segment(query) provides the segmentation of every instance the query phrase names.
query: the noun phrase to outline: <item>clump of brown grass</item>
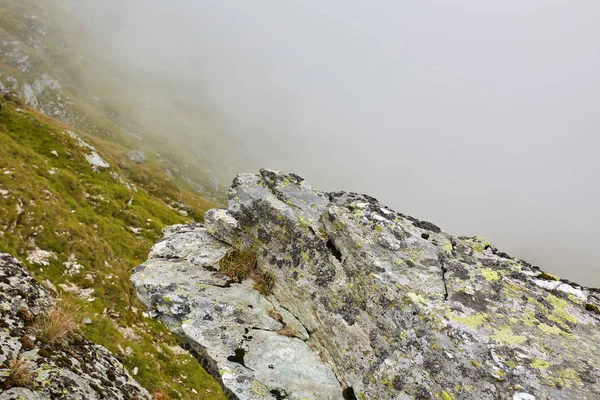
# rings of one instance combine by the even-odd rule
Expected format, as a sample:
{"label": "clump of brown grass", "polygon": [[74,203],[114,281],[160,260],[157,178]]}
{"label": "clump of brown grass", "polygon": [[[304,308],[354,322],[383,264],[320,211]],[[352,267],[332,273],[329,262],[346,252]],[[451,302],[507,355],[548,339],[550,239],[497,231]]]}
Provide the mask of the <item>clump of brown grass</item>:
{"label": "clump of brown grass", "polygon": [[66,304],[62,306],[54,306],[50,308],[35,321],[33,331],[41,341],[53,345],[64,346],[80,332],[80,328],[76,321],[79,320],[80,310]]}
{"label": "clump of brown grass", "polygon": [[255,271],[257,264],[257,258],[255,252],[250,251],[231,250],[220,260],[220,265],[219,272],[233,279],[238,282],[250,277]]}
{"label": "clump of brown grass", "polygon": [[233,279],[237,282],[241,282],[245,279],[249,278],[255,281],[254,288],[265,297],[271,293],[275,283],[275,274],[271,271],[257,271],[257,257],[254,252],[247,250],[241,251],[236,249],[228,252],[220,261],[220,265],[219,272]]}
{"label": "clump of brown grass", "polygon": [[170,400],[170,399],[169,395],[164,392],[156,392],[152,394],[152,399],[155,400]]}
{"label": "clump of brown grass", "polygon": [[253,277],[255,283],[254,288],[259,291],[262,295],[266,296],[271,293],[275,283],[275,275],[272,271],[266,270],[268,271],[261,271],[257,276]]}
{"label": "clump of brown grass", "polygon": [[269,309],[268,315],[272,318],[281,323],[283,323],[283,318],[280,313],[278,313],[274,308],[270,310]]}
{"label": "clump of brown grass", "polygon": [[293,329],[286,325],[284,328],[277,330],[276,333],[283,336],[293,337],[296,336],[295,332]]}
{"label": "clump of brown grass", "polygon": [[8,361],[9,376],[5,381],[3,385],[4,389],[7,390],[14,387],[20,387],[31,388],[33,385],[33,375],[31,371],[30,367],[27,362],[18,357]]}

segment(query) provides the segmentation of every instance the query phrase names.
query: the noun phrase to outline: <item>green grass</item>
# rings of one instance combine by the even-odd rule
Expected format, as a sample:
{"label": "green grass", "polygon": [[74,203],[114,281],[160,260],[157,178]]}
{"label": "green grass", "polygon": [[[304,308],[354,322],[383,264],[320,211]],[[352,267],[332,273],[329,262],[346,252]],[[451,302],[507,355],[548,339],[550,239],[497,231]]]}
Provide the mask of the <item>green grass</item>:
{"label": "green grass", "polygon": [[[166,204],[172,201],[184,203],[191,209],[190,215],[197,219],[214,204],[174,184],[160,167],[151,162],[141,165],[133,164],[122,155],[127,149],[117,144],[82,136],[85,140],[94,145],[111,166],[112,170],[137,187],[139,192],[131,191],[105,172],[94,173],[84,157],[85,151],[73,138],[63,133],[65,126],[26,107],[22,113],[16,112],[17,104],[2,98],[0,102],[0,189],[8,191],[8,196],[0,195],[0,251],[7,252],[19,258],[39,281],[50,280],[57,288],[61,284],[74,284],[83,289],[94,288],[93,301],[86,301],[71,293],[63,293],[66,303],[83,308],[83,315],[92,319],[93,324],[81,326],[85,335],[95,342],[106,347],[121,358],[131,372],[135,366],[139,369],[136,379],[151,392],[174,399],[224,399],[221,389],[190,355],[177,353],[175,340],[161,324],[143,316],[143,308],[137,300],[129,280],[132,269],[146,259],[149,249],[161,236],[163,226],[190,221]],[[34,247],[55,253],[55,257],[45,266],[28,263],[27,256]],[[73,256],[82,267],[79,272],[69,275],[64,265]],[[58,152],[59,158],[51,154],[53,150]],[[133,335],[123,329],[131,327]]]}

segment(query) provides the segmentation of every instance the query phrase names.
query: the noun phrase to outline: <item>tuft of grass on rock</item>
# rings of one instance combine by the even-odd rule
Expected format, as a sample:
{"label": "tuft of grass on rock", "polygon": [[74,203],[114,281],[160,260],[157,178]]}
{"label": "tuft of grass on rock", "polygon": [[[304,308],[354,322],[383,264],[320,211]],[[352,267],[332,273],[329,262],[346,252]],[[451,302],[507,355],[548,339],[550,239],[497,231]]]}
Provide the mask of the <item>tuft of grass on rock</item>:
{"label": "tuft of grass on rock", "polygon": [[30,367],[28,363],[24,360],[19,357],[16,357],[7,362],[7,366],[9,370],[9,375],[2,387],[6,390],[15,387],[33,388],[33,375]]}
{"label": "tuft of grass on rock", "polygon": [[257,266],[257,257],[255,253],[249,250],[240,250],[234,249],[226,254],[219,262],[219,272],[229,277],[235,281],[240,282],[248,278],[255,282],[254,287],[260,293],[265,296],[271,293],[275,283],[276,278],[274,273],[270,270],[258,271]]}
{"label": "tuft of grass on rock", "polygon": [[258,275],[254,277],[255,283],[254,288],[261,293],[264,297],[270,294],[275,284],[275,273],[269,270],[261,271]]}
{"label": "tuft of grass on rock", "polygon": [[80,319],[80,311],[68,303],[63,306],[54,306],[50,308],[36,320],[33,327],[33,331],[42,342],[58,346],[65,346],[75,337],[80,333],[80,328],[76,321]]}
{"label": "tuft of grass on rock", "polygon": [[235,249],[228,252],[220,261],[220,265],[219,272],[229,277],[237,282],[240,282],[247,278],[250,278],[255,272],[257,265],[257,258],[255,253],[251,251],[242,251]]}

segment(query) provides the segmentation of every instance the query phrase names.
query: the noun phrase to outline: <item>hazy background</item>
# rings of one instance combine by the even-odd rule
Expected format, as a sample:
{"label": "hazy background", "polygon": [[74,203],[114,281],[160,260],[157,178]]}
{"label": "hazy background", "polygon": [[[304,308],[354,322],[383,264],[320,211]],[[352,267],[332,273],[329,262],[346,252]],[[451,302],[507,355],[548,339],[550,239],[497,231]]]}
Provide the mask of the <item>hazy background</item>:
{"label": "hazy background", "polygon": [[[58,0],[87,25],[91,49],[155,98],[203,118],[197,134],[232,138],[238,148],[223,146],[216,156],[232,165],[222,178],[226,186],[235,173],[267,167],[296,172],[320,189],[357,191],[370,194],[398,211],[431,221],[454,234],[483,236],[504,251],[583,284],[600,286],[600,134],[600,3],[596,0],[505,0],[501,2],[474,0],[365,1],[195,0]],[[194,134],[188,134],[180,145],[194,142]],[[164,141],[170,141],[169,129],[165,129]]]}

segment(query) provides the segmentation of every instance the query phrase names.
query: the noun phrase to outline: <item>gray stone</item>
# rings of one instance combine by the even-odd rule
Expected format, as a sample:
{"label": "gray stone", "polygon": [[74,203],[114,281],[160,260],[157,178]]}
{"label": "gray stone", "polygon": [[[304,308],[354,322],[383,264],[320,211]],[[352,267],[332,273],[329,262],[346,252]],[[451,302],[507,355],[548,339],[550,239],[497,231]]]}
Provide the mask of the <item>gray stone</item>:
{"label": "gray stone", "polygon": [[138,164],[141,164],[147,161],[147,159],[143,151],[141,150],[135,150],[125,154],[127,158],[128,158],[132,161]]}
{"label": "gray stone", "polygon": [[[508,256],[480,237],[453,237],[431,223],[398,213],[366,195],[346,192],[327,193],[316,190],[297,175],[262,169],[259,175],[240,174],[230,189],[228,210],[211,210],[205,214],[205,225],[176,226],[165,230],[165,238],[155,245],[146,263],[136,269],[132,281],[141,299],[155,316],[186,341],[195,356],[204,358],[209,371],[220,381],[232,399],[272,398],[276,393],[289,398],[428,399],[600,399],[600,291],[551,277],[526,262]],[[232,248],[253,250],[258,256],[258,269],[272,272],[277,279],[271,296],[261,296],[254,288],[251,279],[237,284],[218,273],[219,261]],[[277,335],[284,325],[293,330],[292,337]],[[273,309],[282,316],[275,319]]]}

